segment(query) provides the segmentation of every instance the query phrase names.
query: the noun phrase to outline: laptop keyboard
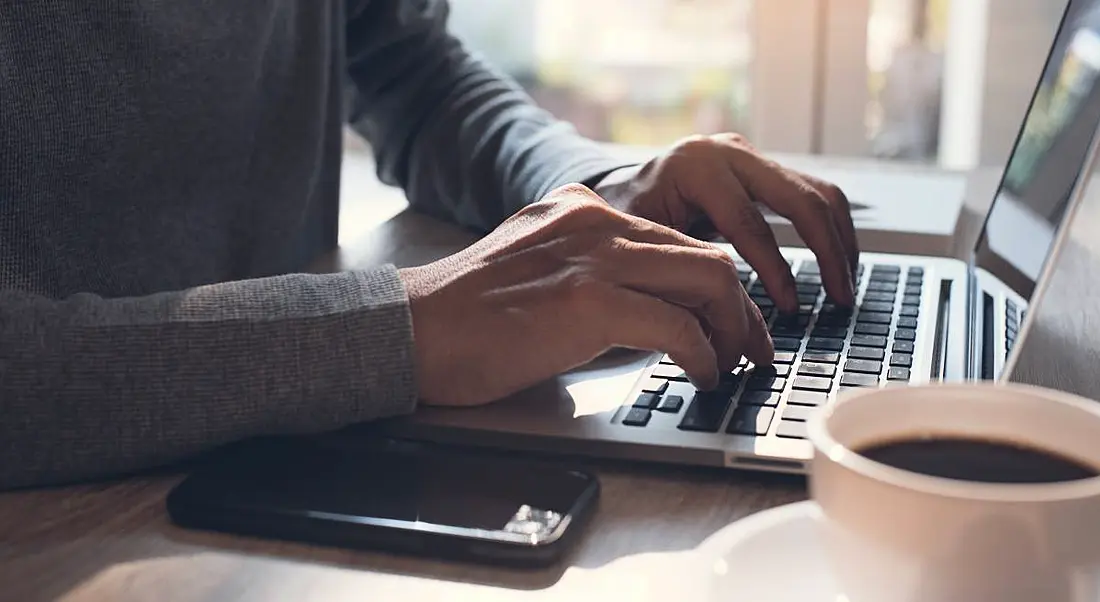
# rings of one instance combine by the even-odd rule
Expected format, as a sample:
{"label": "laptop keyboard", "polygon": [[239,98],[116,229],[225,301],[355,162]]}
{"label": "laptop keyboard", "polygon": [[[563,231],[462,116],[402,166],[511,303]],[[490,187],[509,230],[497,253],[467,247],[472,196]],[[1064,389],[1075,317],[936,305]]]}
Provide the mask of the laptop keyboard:
{"label": "laptop keyboard", "polygon": [[1006,358],[1013,348],[1019,328],[1024,316],[1019,310],[1016,304],[1011,299],[1005,299],[1005,336]]}
{"label": "laptop keyboard", "polygon": [[817,263],[803,260],[794,275],[800,304],[798,314],[780,315],[750,266],[738,261],[739,278],[767,320],[776,351],[773,366],[755,366],[744,360],[733,372],[722,375],[720,386],[711,391],[697,391],[667,355],[653,368],[639,395],[621,421],[625,427],[646,428],[655,413],[676,414],[680,430],[797,439],[806,438],[806,422],[815,410],[842,390],[909,383],[920,313],[924,274],[923,268],[881,264],[861,264],[858,273],[857,308],[838,307],[825,296]]}

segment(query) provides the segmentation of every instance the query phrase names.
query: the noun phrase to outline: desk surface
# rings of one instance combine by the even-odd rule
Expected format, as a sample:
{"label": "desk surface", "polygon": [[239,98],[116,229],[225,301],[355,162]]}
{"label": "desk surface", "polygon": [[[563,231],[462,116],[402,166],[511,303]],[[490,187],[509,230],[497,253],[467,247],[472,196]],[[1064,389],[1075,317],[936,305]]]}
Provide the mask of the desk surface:
{"label": "desk surface", "polygon": [[[728,523],[762,509],[805,498],[804,482],[798,479],[617,464],[598,463],[591,466],[601,478],[603,494],[598,514],[567,561],[550,570],[522,571],[456,565],[415,558],[348,551],[184,531],[169,524],[163,506],[164,495],[180,477],[176,475],[149,476],[83,486],[0,494],[0,601],[62,600],[76,602],[169,600],[185,602],[307,600],[508,600],[531,595],[563,600],[590,599],[604,594],[614,600],[646,600],[662,595],[652,584],[675,585],[678,576],[668,569],[669,555],[683,554]],[[347,208],[341,251],[316,269],[331,269],[391,262],[404,266],[426,262],[470,243],[471,236],[427,218],[402,212],[403,200],[396,194]]]}

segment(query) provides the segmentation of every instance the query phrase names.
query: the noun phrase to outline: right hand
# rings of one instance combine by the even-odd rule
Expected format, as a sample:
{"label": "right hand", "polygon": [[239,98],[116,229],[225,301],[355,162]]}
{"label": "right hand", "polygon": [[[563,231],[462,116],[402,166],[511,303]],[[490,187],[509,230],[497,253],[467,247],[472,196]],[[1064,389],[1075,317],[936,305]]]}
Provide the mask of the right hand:
{"label": "right hand", "polygon": [[733,258],[718,248],[661,225],[614,210],[586,187],[568,184],[515,214],[483,239],[459,253],[424,266],[404,269],[400,272],[410,298],[416,353],[417,377],[421,402],[432,405],[475,405],[494,401],[588,362],[614,347],[666,352],[701,389],[716,387],[720,372],[732,371],[743,355],[758,364],[770,364],[774,354],[765,321],[740,284]]}

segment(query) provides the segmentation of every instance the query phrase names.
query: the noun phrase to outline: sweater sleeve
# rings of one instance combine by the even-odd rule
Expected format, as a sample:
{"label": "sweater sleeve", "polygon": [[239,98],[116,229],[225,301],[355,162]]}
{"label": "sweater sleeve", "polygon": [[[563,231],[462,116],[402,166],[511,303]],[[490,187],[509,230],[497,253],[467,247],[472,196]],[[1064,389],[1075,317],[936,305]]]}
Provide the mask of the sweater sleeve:
{"label": "sweater sleeve", "polygon": [[415,403],[412,326],[405,291],[395,268],[388,266],[372,270],[319,275],[299,274],[218,284],[136,298],[107,299],[86,294],[55,300],[16,291],[0,291],[0,489],[93,478],[167,463],[243,437],[266,434],[314,432],[390,415],[411,412]]}
{"label": "sweater sleeve", "polygon": [[466,50],[447,29],[449,7],[446,0],[348,0],[347,52],[350,87],[350,122],[373,145],[381,181],[403,188],[413,207],[471,228],[488,231],[524,205],[537,200],[559,185],[576,182],[588,184],[625,163],[612,157],[597,144],[578,135],[572,127],[537,107],[519,87]]}

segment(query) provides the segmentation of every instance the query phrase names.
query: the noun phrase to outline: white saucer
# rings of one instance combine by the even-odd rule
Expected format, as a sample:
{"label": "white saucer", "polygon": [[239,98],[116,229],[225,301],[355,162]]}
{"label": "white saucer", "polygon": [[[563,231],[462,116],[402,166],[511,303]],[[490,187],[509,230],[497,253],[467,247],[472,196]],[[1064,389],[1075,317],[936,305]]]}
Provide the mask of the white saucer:
{"label": "white saucer", "polygon": [[832,573],[819,539],[820,509],[812,500],[786,505],[760,512],[733,523],[710,536],[697,548],[699,568],[705,571],[700,580],[705,583],[703,600],[730,602],[836,602],[845,600]]}

